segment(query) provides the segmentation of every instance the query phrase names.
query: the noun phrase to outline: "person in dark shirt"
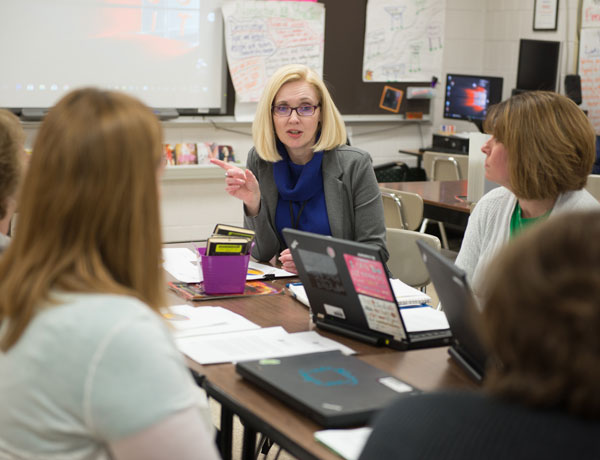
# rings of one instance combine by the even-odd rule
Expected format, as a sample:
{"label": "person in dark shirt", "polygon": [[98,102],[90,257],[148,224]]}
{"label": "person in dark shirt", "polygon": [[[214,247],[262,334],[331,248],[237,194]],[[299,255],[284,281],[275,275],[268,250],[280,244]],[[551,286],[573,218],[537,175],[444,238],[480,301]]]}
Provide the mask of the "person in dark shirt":
{"label": "person in dark shirt", "polygon": [[484,294],[485,307],[478,319],[479,329],[490,355],[482,391],[450,391],[425,394],[400,399],[376,418],[373,431],[359,460],[400,458],[404,460],[417,459],[512,459],[600,459],[600,393],[597,386],[600,381],[600,236],[600,212],[589,211],[565,214],[526,230],[510,243],[489,269]]}

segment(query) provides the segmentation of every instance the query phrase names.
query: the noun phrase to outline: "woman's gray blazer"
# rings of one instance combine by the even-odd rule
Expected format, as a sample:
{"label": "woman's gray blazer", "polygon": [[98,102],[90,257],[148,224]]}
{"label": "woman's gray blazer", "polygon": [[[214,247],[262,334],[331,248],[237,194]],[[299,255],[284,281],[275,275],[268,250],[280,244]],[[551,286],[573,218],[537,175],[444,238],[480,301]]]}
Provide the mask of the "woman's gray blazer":
{"label": "woman's gray blazer", "polygon": [[[384,214],[381,196],[372,165],[372,159],[368,153],[354,147],[343,145],[324,153],[322,164],[325,200],[332,236],[355,241],[377,245],[382,249],[385,262],[389,256],[386,246]],[[287,247],[280,239],[275,228],[275,216],[279,193],[273,177],[273,163],[261,159],[253,147],[247,157],[247,168],[251,170],[258,180],[261,193],[261,203],[259,213],[255,218],[244,215],[245,227],[255,230],[256,234],[255,244],[252,254],[258,261],[268,261]]]}

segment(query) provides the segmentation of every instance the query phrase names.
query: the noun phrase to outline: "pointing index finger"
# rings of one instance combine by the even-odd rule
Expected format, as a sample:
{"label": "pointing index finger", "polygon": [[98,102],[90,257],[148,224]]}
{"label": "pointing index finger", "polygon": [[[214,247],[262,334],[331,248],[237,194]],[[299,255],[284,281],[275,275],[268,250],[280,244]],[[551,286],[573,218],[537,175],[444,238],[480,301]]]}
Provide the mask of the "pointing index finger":
{"label": "pointing index finger", "polygon": [[239,169],[237,166],[231,164],[218,159],[212,158],[214,159],[210,159],[211,163],[216,165],[227,171],[234,168]]}

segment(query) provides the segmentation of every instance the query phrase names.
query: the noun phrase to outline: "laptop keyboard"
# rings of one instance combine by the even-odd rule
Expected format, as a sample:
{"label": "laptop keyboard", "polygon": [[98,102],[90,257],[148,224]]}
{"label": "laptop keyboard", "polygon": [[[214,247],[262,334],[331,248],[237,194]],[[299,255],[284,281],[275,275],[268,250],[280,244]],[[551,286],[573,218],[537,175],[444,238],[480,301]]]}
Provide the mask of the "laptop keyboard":
{"label": "laptop keyboard", "polygon": [[427,340],[437,338],[451,337],[451,332],[447,329],[445,330],[437,330],[418,332],[409,333],[410,339],[414,341],[417,340]]}

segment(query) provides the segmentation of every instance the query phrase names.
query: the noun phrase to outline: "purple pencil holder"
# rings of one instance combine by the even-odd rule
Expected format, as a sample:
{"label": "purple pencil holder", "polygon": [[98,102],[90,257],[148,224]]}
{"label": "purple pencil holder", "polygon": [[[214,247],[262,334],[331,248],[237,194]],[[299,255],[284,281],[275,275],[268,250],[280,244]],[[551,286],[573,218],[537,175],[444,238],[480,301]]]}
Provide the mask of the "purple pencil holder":
{"label": "purple pencil holder", "polygon": [[225,294],[244,293],[250,255],[205,256],[206,248],[198,248],[199,260],[202,268],[204,288],[205,294]]}

